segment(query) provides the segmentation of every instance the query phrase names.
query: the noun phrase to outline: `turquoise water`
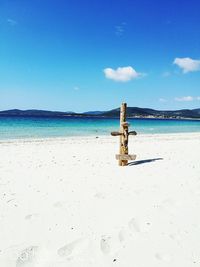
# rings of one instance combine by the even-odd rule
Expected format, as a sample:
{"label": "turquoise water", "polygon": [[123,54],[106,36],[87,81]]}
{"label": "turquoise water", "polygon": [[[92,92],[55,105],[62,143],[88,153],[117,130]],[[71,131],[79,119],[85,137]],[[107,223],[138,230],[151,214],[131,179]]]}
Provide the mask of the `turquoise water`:
{"label": "turquoise water", "polygon": [[[119,119],[91,118],[47,118],[5,117],[0,117],[0,139],[36,138],[62,137],[69,136],[86,136],[90,135],[94,136],[103,135],[110,135],[110,131],[115,131],[119,129]],[[200,121],[194,120],[171,120],[149,119],[128,119],[131,125],[130,129],[135,130],[140,134],[168,133],[195,132],[200,132]]]}

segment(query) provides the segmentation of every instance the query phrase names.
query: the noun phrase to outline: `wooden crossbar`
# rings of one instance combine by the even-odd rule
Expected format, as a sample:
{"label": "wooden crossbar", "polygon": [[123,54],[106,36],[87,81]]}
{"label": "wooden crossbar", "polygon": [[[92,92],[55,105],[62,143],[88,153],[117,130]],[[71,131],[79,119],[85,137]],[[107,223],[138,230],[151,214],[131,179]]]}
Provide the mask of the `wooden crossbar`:
{"label": "wooden crossbar", "polygon": [[123,134],[119,132],[118,132],[111,132],[111,135],[114,136],[119,136]]}
{"label": "wooden crossbar", "polygon": [[135,160],[136,159],[136,155],[132,154],[133,155],[128,154],[130,155],[126,154],[122,155],[120,154],[116,154],[116,159],[119,160]]}

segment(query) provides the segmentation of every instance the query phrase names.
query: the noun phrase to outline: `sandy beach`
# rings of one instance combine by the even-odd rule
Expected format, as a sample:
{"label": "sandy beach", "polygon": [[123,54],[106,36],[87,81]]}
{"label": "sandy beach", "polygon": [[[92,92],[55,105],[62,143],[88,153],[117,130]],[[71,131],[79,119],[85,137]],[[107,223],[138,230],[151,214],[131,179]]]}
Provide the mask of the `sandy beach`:
{"label": "sandy beach", "polygon": [[200,146],[200,133],[194,133],[190,134],[140,135],[130,138],[129,151],[137,155],[137,160],[126,167],[119,167],[115,157],[118,152],[119,142],[118,137],[93,137],[63,138],[32,140],[0,141],[0,267],[104,267],[109,266],[132,267],[158,267],[163,266],[180,267],[200,266],[200,162],[199,158]]}

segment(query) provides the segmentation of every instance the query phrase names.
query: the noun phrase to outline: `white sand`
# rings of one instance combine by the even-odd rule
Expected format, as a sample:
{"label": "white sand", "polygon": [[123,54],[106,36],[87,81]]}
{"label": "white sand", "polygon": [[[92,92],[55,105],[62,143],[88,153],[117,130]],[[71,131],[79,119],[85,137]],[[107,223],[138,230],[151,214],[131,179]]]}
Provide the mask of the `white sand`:
{"label": "white sand", "polygon": [[118,151],[118,137],[55,139],[51,140],[0,142],[0,267],[102,267],[111,266],[134,267],[155,267],[159,266],[181,267],[200,266],[200,134],[176,134],[172,135],[150,135],[131,137],[130,152],[138,154],[137,160],[157,159],[126,167],[118,167],[115,155]]}

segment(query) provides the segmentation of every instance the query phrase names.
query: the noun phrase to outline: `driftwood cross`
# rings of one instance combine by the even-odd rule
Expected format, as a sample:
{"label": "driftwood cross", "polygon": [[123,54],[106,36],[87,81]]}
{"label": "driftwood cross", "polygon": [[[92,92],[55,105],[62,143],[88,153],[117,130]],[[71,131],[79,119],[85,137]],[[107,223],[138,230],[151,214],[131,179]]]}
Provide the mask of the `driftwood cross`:
{"label": "driftwood cross", "polygon": [[122,103],[120,111],[120,131],[118,132],[111,132],[111,135],[114,136],[120,136],[120,153],[116,155],[116,159],[119,160],[119,165],[121,166],[125,166],[128,164],[128,160],[134,160],[136,159],[136,155],[129,155],[128,152],[128,141],[129,135],[136,135],[138,134],[134,131],[128,131],[129,124],[126,121],[126,111],[127,105],[126,103]]}

